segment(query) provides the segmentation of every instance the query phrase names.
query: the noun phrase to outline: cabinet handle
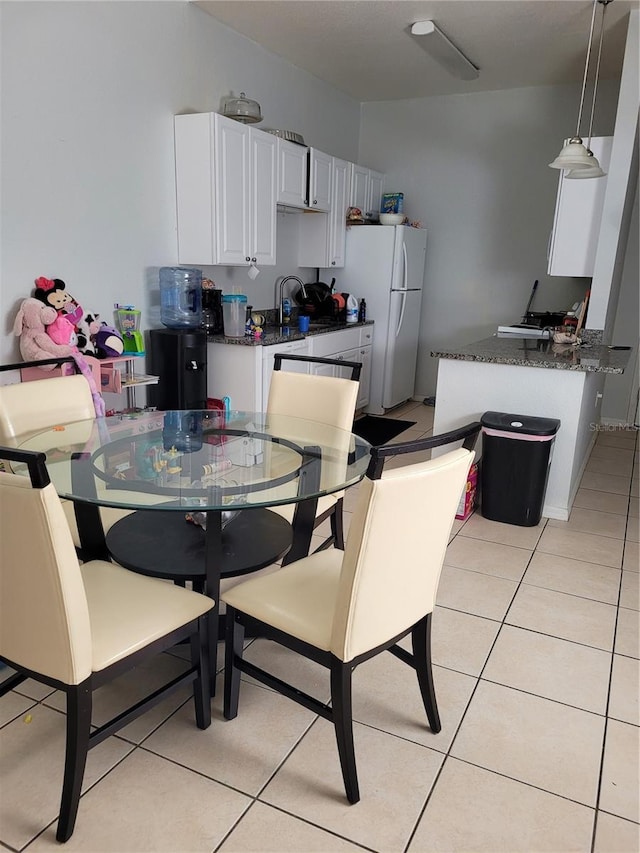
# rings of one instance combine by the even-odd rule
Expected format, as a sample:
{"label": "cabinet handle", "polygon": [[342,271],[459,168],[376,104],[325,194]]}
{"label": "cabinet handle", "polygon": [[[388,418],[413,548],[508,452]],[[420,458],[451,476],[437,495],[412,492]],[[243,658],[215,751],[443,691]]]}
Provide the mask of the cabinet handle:
{"label": "cabinet handle", "polygon": [[361,355],[365,355],[365,350],[361,350],[360,353]]}
{"label": "cabinet handle", "polygon": [[316,199],[314,199],[313,204],[313,205],[317,205],[317,203],[318,203]]}
{"label": "cabinet handle", "polygon": [[336,265],[336,261],[335,260],[331,262],[331,265],[334,266]]}
{"label": "cabinet handle", "polygon": [[251,260],[252,259],[248,256],[246,256],[245,259],[246,262],[250,262]]}
{"label": "cabinet handle", "polygon": [[251,262],[255,264],[257,259],[255,258],[257,257],[253,257],[252,259],[251,257]]}

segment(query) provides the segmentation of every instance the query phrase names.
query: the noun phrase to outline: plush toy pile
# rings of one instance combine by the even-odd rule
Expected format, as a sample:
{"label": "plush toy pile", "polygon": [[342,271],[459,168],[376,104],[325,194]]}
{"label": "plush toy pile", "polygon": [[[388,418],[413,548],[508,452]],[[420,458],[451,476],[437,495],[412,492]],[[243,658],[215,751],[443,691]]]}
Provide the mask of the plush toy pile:
{"label": "plush toy pile", "polygon": [[[36,281],[33,295],[22,302],[14,323],[14,334],[20,338],[19,344],[22,357],[25,361],[34,361],[71,356],[75,361],[78,369],[87,379],[91,388],[97,416],[103,416],[106,408],[96,385],[92,370],[84,356],[89,355],[101,359],[113,358],[122,355],[124,348],[122,336],[115,328],[99,320],[99,314],[85,314],[83,308],[66,290],[65,282],[59,279],[48,279],[40,276]],[[42,365],[42,370],[52,370],[55,365]]]}
{"label": "plush toy pile", "polygon": [[124,346],[121,334],[113,327],[100,320],[97,313],[84,313],[82,306],[67,292],[65,282],[60,279],[48,279],[40,276],[35,282],[34,298],[55,309],[58,315],[58,321],[54,322],[53,329],[47,328],[48,333],[56,343],[67,344],[75,337],[73,343],[82,354],[104,359],[122,356]]}

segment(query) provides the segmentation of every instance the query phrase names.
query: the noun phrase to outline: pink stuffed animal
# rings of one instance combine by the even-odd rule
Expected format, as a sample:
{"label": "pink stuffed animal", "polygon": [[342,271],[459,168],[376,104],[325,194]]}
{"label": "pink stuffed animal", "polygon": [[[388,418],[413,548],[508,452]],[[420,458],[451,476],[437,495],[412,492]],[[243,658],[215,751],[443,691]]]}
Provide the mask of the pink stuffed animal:
{"label": "pink stuffed animal", "polygon": [[[77,352],[76,347],[68,344],[56,343],[47,332],[47,328],[57,320],[59,315],[53,306],[45,305],[42,301],[30,297],[23,301],[16,317],[13,330],[15,335],[21,338],[19,344],[22,357],[25,361],[29,361],[70,356]],[[49,370],[53,369],[54,365],[42,367]]]}

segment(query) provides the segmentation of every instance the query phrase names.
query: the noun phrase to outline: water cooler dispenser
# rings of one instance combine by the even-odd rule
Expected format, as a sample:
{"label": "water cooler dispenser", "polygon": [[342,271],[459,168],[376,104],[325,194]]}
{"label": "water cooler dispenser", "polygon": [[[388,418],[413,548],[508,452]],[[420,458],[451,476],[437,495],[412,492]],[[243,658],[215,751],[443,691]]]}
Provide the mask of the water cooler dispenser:
{"label": "water cooler dispenser", "polygon": [[207,387],[207,333],[202,329],[185,329],[166,328],[149,330],[149,354],[151,372],[160,377],[157,385],[149,388],[149,403],[161,410],[198,409],[206,409]]}

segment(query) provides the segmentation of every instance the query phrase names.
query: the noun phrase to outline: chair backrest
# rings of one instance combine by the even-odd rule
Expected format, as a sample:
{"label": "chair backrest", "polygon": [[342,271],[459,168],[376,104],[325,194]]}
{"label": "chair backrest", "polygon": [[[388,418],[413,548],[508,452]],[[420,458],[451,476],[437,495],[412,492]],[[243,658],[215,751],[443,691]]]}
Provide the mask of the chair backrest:
{"label": "chair backrest", "polygon": [[[78,561],[66,518],[54,487],[46,478],[47,485],[40,485],[36,478],[0,472],[0,656],[20,666],[67,684],[78,684],[90,675],[92,654],[89,613]],[[0,448],[0,459],[31,463],[37,456],[45,473],[44,455]]]}
{"label": "chair backrest", "polygon": [[95,408],[88,382],[82,374],[71,375],[0,386],[0,444],[7,446],[15,446],[19,439],[51,426],[82,420],[95,418]]}
{"label": "chair backrest", "polygon": [[475,453],[461,447],[435,459],[384,471],[378,479],[365,478],[361,485],[346,544],[333,625],[331,651],[343,661],[348,661],[402,633],[433,610],[442,566],[456,510]]}
{"label": "chair backrest", "polygon": [[[291,357],[276,355],[277,369],[272,373],[267,406],[267,413],[301,418],[345,430],[351,431],[354,417],[359,385],[358,379],[333,377],[321,375],[279,370],[280,361]],[[297,357],[294,361],[318,362],[342,366],[346,363],[334,360]],[[352,362],[346,365],[352,367]]]}

